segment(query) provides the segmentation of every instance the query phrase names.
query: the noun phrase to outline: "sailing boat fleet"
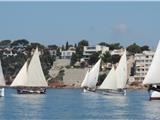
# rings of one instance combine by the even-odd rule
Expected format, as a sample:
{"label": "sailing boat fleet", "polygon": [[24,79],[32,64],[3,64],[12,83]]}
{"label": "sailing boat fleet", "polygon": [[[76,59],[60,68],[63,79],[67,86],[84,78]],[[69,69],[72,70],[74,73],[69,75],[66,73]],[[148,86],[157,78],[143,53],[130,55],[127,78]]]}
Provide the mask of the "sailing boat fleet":
{"label": "sailing boat fleet", "polygon": [[[118,65],[116,67],[114,64],[106,77],[100,86],[98,88],[96,85],[98,81],[99,71],[100,73],[101,57],[97,62],[92,68],[87,71],[83,81],[81,84],[81,89],[82,87],[84,92],[92,92],[99,91],[107,95],[126,95],[126,91],[125,87],[127,82],[127,67],[126,50],[125,50],[119,61]],[[14,80],[10,86],[12,87],[16,87],[17,89],[17,93],[20,94],[44,94],[46,93],[46,89],[48,86],[48,84],[45,78],[41,65],[40,61],[39,56],[38,48],[36,48],[30,61],[28,60],[25,62],[23,66],[18,73]],[[150,100],[160,100],[160,78],[158,74],[159,74],[160,68],[160,41],[159,41],[152,63],[146,76],[143,82],[144,85],[149,85],[148,91]],[[5,81],[1,64],[1,60],[0,63],[0,96],[4,96],[4,93]]]}
{"label": "sailing boat fleet", "polygon": [[[108,94],[121,94],[126,95],[126,90],[124,89],[127,81],[127,65],[126,54],[126,50],[125,50],[122,56],[116,69],[115,70],[114,65],[107,76],[103,82],[98,89],[99,90],[103,91],[103,93]],[[90,73],[88,70],[85,77],[81,85],[81,87],[85,88],[84,89],[84,92],[86,92],[86,88],[88,91],[93,91],[91,88],[95,88],[94,89],[95,92],[96,90],[96,84],[98,80],[99,71],[101,59],[99,59],[99,60],[93,67],[90,71]],[[89,77],[90,76],[92,77]]]}

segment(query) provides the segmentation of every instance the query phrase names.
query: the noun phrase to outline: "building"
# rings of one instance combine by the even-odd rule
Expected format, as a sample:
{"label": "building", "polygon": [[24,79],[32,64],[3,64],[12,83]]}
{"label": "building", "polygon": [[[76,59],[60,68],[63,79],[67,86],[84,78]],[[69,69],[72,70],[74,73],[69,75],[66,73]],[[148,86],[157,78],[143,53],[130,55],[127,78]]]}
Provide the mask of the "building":
{"label": "building", "polygon": [[98,45],[94,46],[84,46],[83,53],[84,59],[88,59],[89,57],[90,56],[95,53],[101,51],[102,53],[102,54],[106,52],[107,51],[109,51],[109,47]]}
{"label": "building", "polygon": [[64,59],[71,59],[73,53],[75,53],[75,51],[71,50],[67,50],[65,51],[61,51],[61,58]]}
{"label": "building", "polygon": [[135,54],[135,73],[134,77],[135,81],[140,83],[144,80],[145,76],[147,73],[152,61],[154,54],[154,52],[152,51],[144,51],[143,53],[139,54]]}
{"label": "building", "polygon": [[115,49],[111,51],[110,52],[111,55],[120,55],[120,56],[124,53],[124,49],[123,48],[121,49]]}

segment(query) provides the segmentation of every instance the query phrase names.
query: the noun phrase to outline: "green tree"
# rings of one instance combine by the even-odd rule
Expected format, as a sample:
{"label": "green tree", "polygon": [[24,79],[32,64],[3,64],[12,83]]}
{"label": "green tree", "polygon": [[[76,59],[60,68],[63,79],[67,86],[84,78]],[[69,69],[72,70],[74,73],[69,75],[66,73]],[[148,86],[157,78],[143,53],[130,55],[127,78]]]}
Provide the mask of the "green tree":
{"label": "green tree", "polygon": [[48,48],[52,49],[57,50],[58,46],[56,45],[48,45]]}
{"label": "green tree", "polygon": [[44,54],[40,56],[41,63],[44,74],[46,77],[47,79],[49,77],[48,72],[51,67],[52,67],[53,63],[55,60],[55,56],[50,55],[48,50],[45,49],[44,52]]}
{"label": "green tree", "polygon": [[94,53],[90,56],[89,61],[88,61],[90,65],[94,65],[99,59],[99,53],[97,52],[95,53]]}
{"label": "green tree", "polygon": [[11,40],[1,40],[0,42],[0,46],[9,46],[11,44]]}
{"label": "green tree", "polygon": [[106,46],[106,43],[104,42],[100,42],[99,45]]}
{"label": "green tree", "polygon": [[149,46],[145,45],[141,47],[141,51],[149,51],[150,50]]}
{"label": "green tree", "polygon": [[71,58],[70,65],[73,66],[75,66],[73,65],[77,62],[77,58],[78,59],[76,54],[74,53],[73,53]]}
{"label": "green tree", "polygon": [[65,48],[67,51],[69,49],[69,45],[67,40]]}
{"label": "green tree", "polygon": [[78,46],[88,46],[89,44],[87,40],[81,40],[78,44]]}
{"label": "green tree", "polygon": [[43,45],[39,43],[35,42],[36,43],[31,43],[31,47],[34,48],[39,47],[37,48],[44,49],[45,48],[44,45]]}
{"label": "green tree", "polygon": [[57,55],[60,59],[61,58],[61,54],[60,49],[58,46],[56,53],[56,57]]}
{"label": "green tree", "polygon": [[124,48],[119,44],[121,43],[113,43],[115,44],[111,44],[109,45],[108,43],[108,46],[110,50],[119,49]]}
{"label": "green tree", "polygon": [[121,56],[117,55],[112,55],[112,64],[118,63],[119,61]]}
{"label": "green tree", "polygon": [[139,53],[143,52],[141,51],[141,47],[135,43],[133,43],[133,44],[127,47],[127,51],[131,53],[132,54]]}
{"label": "green tree", "polygon": [[25,39],[18,39],[20,40],[16,40],[11,43],[11,46],[16,46],[21,45],[25,46],[29,44],[29,41]]}
{"label": "green tree", "polygon": [[102,54],[102,60],[104,63],[111,62],[112,58],[111,54],[109,53],[111,52],[104,52],[106,53]]}

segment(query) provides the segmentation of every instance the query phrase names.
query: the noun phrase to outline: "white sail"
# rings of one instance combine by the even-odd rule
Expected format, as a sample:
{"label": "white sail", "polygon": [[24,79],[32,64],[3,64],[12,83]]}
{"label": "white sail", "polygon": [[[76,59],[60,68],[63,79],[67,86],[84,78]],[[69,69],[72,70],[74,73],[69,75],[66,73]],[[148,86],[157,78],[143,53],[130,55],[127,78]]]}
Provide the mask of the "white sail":
{"label": "white sail", "polygon": [[33,55],[28,68],[28,78],[26,87],[27,86],[31,86],[36,87],[34,86],[41,87],[39,86],[43,87],[47,87],[48,85],[45,79],[44,74],[42,70],[41,64],[40,62],[38,49],[37,47]]}
{"label": "white sail", "polygon": [[28,61],[25,63],[19,72],[15,79],[12,83],[11,86],[23,86],[38,87],[47,87],[48,85],[45,79],[42,69],[39,57],[38,49],[37,47],[33,55],[29,65],[27,63]]}
{"label": "white sail", "polygon": [[126,49],[123,54],[120,59],[120,60],[116,69],[116,74],[117,84],[117,88],[122,89],[125,87],[127,80],[127,66],[126,53]]}
{"label": "white sail", "polygon": [[87,72],[83,81],[81,85],[81,87],[83,87],[87,86],[87,83],[89,70],[87,70]]}
{"label": "white sail", "polygon": [[19,72],[14,80],[10,86],[25,86],[27,81],[27,60]]}
{"label": "white sail", "polygon": [[116,74],[114,67],[114,65],[112,68],[105,79],[104,80],[102,84],[100,85],[99,89],[111,89],[116,90],[117,88]]}
{"label": "white sail", "polygon": [[143,84],[159,84],[160,82],[160,75],[159,77],[160,71],[160,40],[157,47],[157,48],[152,61],[151,65],[143,82]]}
{"label": "white sail", "polygon": [[0,86],[5,86],[5,81],[3,72],[1,64],[1,59],[0,62]]}
{"label": "white sail", "polygon": [[87,83],[87,87],[91,88],[95,88],[98,81],[99,72],[101,60],[100,58],[98,61],[89,72]]}

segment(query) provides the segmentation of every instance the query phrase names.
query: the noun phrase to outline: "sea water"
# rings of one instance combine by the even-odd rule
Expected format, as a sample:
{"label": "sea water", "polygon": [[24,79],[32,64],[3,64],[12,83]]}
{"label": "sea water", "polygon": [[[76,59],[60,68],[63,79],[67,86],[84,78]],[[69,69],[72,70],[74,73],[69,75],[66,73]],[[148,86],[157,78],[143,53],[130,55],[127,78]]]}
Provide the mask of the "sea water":
{"label": "sea water", "polygon": [[126,96],[108,96],[97,93],[83,93],[81,89],[48,89],[47,94],[43,95],[34,95],[36,94],[28,95],[23,95],[17,94],[15,89],[5,89],[5,96],[0,98],[0,120],[52,120],[57,119],[72,120],[81,119],[79,120],[86,119],[106,119],[113,120],[111,119],[128,120],[142,120],[146,119],[155,120],[160,120],[160,101],[149,101],[147,92],[143,90],[128,90]]}

